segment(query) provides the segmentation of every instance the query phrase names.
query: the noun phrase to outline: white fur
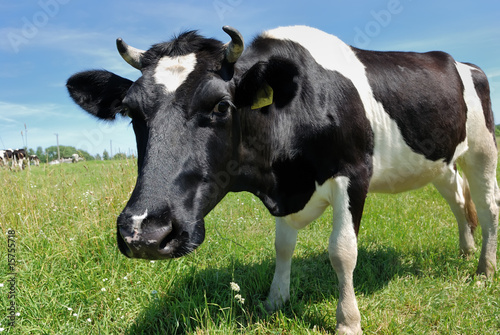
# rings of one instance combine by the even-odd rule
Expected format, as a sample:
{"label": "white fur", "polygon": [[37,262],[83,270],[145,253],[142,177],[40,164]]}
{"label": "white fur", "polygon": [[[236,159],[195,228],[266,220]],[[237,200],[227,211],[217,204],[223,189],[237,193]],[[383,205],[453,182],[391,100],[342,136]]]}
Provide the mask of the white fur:
{"label": "white fur", "polygon": [[339,334],[361,334],[361,318],[355,295],[353,281],[353,273],[356,266],[357,258],[357,237],[354,228],[352,216],[349,207],[349,197],[348,193],[349,179],[346,177],[338,177],[328,181],[331,185],[331,203],[334,209],[333,218],[333,229],[330,236],[328,249],[331,263],[337,275],[339,283],[339,298],[336,313],[337,325],[336,327]]}
{"label": "white fur", "polygon": [[165,56],[161,58],[155,70],[154,76],[156,83],[164,85],[166,92],[175,92],[180,85],[185,81],[188,76],[194,69],[197,62],[195,53],[192,53],[187,55],[175,57],[171,57]]}
{"label": "white fur", "polygon": [[276,237],[275,241],[276,259],[275,271],[269,294],[266,303],[266,307],[270,310],[274,310],[281,307],[290,297],[290,274],[292,257],[296,243],[298,230],[290,226],[285,222],[284,218],[276,217]]}
{"label": "white fur", "polygon": [[[132,223],[132,228],[134,233],[132,237],[129,236],[125,237],[125,242],[130,243],[136,240],[140,240],[140,235],[142,232],[142,223],[147,216],[148,214],[147,208],[144,213],[141,215],[135,215],[131,217]],[[138,249],[141,247],[137,246],[135,247]]]}

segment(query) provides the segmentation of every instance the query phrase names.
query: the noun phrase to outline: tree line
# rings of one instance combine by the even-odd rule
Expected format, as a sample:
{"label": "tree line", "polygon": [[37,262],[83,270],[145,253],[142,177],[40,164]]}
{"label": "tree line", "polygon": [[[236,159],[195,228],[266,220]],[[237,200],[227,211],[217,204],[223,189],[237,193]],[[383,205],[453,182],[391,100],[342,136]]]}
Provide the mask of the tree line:
{"label": "tree line", "polygon": [[[102,154],[97,154],[94,156],[84,150],[78,149],[72,146],[67,146],[59,145],[59,153],[61,158],[67,158],[71,157],[75,153],[82,157],[86,160],[116,160],[129,158],[133,158],[133,156],[128,156],[123,153],[117,153],[112,157],[105,149]],[[27,155],[37,155],[41,162],[50,162],[54,160],[58,159],[58,151],[57,146],[53,146],[47,147],[45,150],[40,146],[35,150],[31,148],[27,149]]]}

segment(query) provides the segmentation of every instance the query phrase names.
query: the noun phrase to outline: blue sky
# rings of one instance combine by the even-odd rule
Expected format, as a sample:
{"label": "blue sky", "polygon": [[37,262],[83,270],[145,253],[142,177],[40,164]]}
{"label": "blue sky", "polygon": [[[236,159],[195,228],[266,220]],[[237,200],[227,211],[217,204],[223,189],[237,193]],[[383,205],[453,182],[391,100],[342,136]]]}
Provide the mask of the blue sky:
{"label": "blue sky", "polygon": [[220,29],[224,25],[231,25],[238,29],[248,42],[261,31],[279,26],[301,24],[316,27],[339,37],[349,44],[367,49],[417,51],[443,50],[453,55],[456,60],[475,63],[481,67],[489,77],[496,123],[500,122],[500,0],[382,0],[276,1],[266,0],[153,1],[35,0],[0,1],[0,148],[19,148],[27,143],[30,148],[55,146],[57,132],[60,144],[76,146],[93,154],[109,151],[112,140],[113,152],[135,153],[135,138],[128,120],[124,117],[112,124],[97,121],[85,113],[71,101],[65,88],[66,79],[76,72],[92,69],[105,69],[133,80],[138,78],[139,72],[124,62],[116,51],[115,39],[121,36],[128,44],[145,50],[152,44],[168,40],[174,35],[186,30],[197,29],[204,35],[226,41],[229,37]]}

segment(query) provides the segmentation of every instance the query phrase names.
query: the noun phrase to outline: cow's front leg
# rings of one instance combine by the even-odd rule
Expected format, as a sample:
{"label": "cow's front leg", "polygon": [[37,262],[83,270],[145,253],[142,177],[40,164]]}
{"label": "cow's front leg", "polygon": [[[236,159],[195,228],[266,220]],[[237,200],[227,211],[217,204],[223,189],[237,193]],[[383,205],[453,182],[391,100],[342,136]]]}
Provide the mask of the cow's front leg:
{"label": "cow's front leg", "polygon": [[276,261],[275,271],[269,294],[265,304],[267,310],[272,311],[281,308],[283,304],[289,300],[290,296],[290,276],[292,256],[295,248],[297,237],[297,229],[293,228],[286,223],[284,218],[276,217],[276,235],[275,239]]}
{"label": "cow's front leg", "polygon": [[332,203],[334,208],[333,223],[333,230],[330,236],[329,243],[329,254],[331,263],[337,275],[339,283],[339,298],[336,315],[337,321],[337,330],[339,334],[361,334],[360,314],[356,300],[353,283],[353,273],[356,265],[357,257],[357,231],[359,224],[366,194],[363,187],[359,188],[352,184],[347,177],[337,177],[332,188],[333,194],[333,199]]}

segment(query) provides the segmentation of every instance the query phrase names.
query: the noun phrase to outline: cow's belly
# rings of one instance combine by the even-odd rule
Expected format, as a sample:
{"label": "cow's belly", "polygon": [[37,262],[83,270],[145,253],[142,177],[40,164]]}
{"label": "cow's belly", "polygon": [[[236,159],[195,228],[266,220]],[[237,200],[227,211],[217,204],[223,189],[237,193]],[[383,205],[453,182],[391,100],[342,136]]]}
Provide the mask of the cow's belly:
{"label": "cow's belly", "polygon": [[412,190],[422,187],[431,182],[438,177],[451,168],[455,162],[467,149],[467,142],[465,141],[459,144],[456,148],[453,158],[449,164],[444,161],[444,159],[434,161],[427,159],[424,155],[414,152],[405,142],[395,123],[391,132],[386,132],[383,138],[376,139],[373,160],[373,174],[370,181],[369,192],[392,193],[397,193]]}
{"label": "cow's belly", "polygon": [[426,161],[411,164],[411,161],[402,161],[400,166],[384,166],[374,170],[374,174],[370,181],[369,192],[384,193],[397,193],[416,189],[422,187],[431,182],[449,168],[448,165],[441,161],[434,162],[423,159]]}

